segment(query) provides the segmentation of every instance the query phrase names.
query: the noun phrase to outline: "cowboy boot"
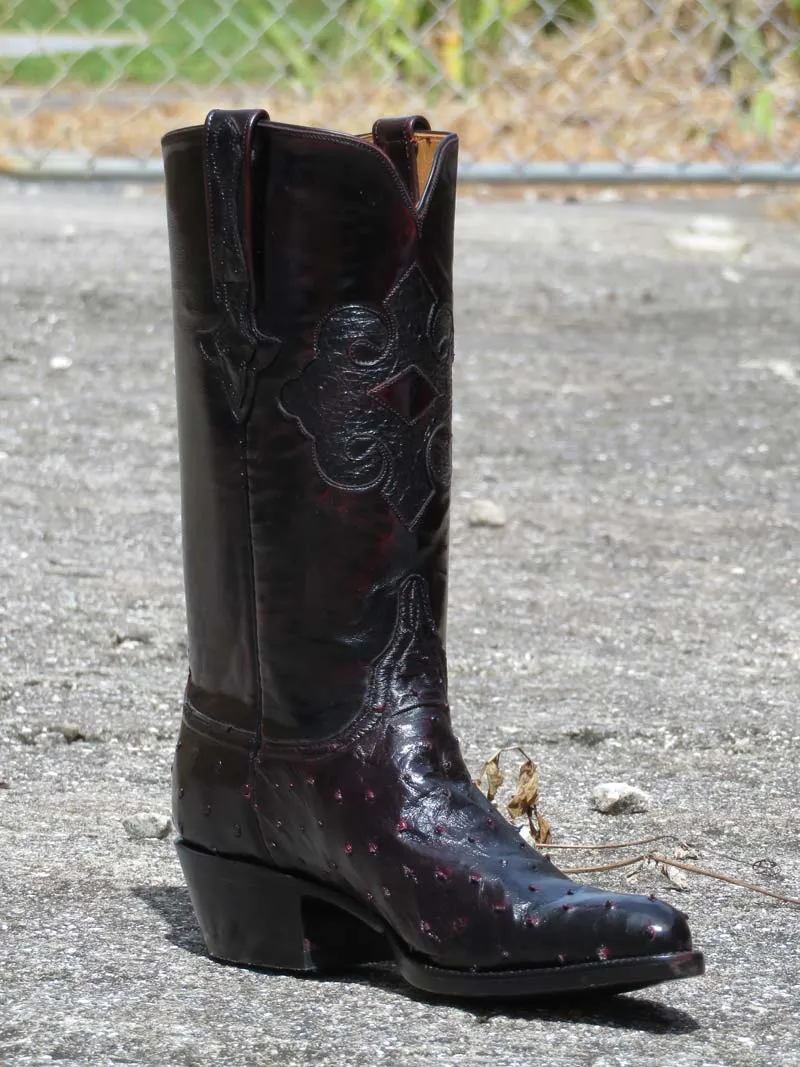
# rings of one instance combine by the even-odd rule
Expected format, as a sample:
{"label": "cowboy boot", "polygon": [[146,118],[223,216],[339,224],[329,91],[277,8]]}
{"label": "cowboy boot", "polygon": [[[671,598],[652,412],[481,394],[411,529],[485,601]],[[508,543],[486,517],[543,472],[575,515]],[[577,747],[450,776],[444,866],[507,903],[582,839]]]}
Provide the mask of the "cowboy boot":
{"label": "cowboy boot", "polygon": [[174,768],[174,808],[181,862],[209,952],[224,961],[282,970],[313,971],[393,959],[409,984],[431,993],[473,996],[521,996],[590,989],[623,990],[702,973],[703,957],[693,950],[684,915],[653,897],[629,896],[574,883],[527,843],[473,784],[450,726],[444,646],[449,508],[452,330],[452,265],[457,139],[418,118],[378,120],[370,135],[357,137],[270,122],[264,111],[211,112],[204,126],[171,132],[163,139],[172,265],[190,671]]}

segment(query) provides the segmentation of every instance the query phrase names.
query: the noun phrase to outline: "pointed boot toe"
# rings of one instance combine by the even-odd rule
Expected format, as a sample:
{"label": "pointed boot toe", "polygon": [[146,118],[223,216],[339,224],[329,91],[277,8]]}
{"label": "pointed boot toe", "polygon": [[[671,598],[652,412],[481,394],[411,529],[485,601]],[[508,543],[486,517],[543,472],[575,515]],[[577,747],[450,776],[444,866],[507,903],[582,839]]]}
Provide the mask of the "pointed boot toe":
{"label": "pointed boot toe", "polygon": [[458,140],[417,116],[378,120],[368,135],[354,136],[272,122],[264,111],[211,111],[204,126],[173,131],[163,141],[171,255],[190,673],[173,771],[173,805],[180,860],[209,953],[231,963],[294,972],[321,972],[393,960],[410,985],[433,994],[472,997],[534,996],[591,989],[617,991],[702,972],[682,916],[659,902],[577,886],[522,840],[473,784],[451,726],[444,645],[450,500],[453,333],[452,264]]}
{"label": "pointed boot toe", "polygon": [[631,937],[635,937],[638,944],[642,945],[642,938],[648,955],[692,951],[692,938],[686,914],[671,905],[652,896],[648,897],[634,896],[628,906],[632,913],[630,924],[632,928]]}
{"label": "pointed boot toe", "polygon": [[615,894],[588,887],[576,885],[563,896],[555,900],[549,908],[549,916],[557,937],[563,939],[559,954],[562,962],[575,963],[597,960],[636,958],[692,951],[692,941],[686,917],[671,906],[653,897],[629,894]]}

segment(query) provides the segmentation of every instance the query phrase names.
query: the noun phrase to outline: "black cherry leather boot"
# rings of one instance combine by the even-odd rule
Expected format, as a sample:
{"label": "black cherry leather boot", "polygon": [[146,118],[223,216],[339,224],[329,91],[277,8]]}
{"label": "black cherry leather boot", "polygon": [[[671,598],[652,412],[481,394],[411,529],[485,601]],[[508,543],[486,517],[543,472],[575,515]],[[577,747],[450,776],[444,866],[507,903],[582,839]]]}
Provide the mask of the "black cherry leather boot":
{"label": "black cherry leather boot", "polygon": [[444,649],[450,466],[453,226],[458,139],[416,117],[381,120],[362,138],[271,122],[263,111],[213,112],[203,126],[171,132],[164,141],[173,284],[190,672],[174,769],[174,809],[180,858],[209,952],[224,961],[281,970],[314,971],[393,959],[409,984],[431,993],[471,996],[523,996],[589,989],[624,990],[703,972],[683,914],[654,898],[616,894],[574,883],[523,841],[473,784],[451,728]]}

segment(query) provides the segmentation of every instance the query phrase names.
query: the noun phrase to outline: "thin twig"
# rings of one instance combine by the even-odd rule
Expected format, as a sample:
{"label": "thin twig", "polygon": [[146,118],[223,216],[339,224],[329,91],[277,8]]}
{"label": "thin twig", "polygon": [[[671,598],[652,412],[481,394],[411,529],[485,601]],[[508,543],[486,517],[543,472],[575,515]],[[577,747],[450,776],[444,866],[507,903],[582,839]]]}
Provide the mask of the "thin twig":
{"label": "thin twig", "polygon": [[636,864],[649,858],[648,854],[641,854],[631,858],[600,865],[581,867],[564,867],[559,869],[564,873],[571,874],[577,874],[608,871]]}
{"label": "thin twig", "polygon": [[674,839],[677,835],[667,834],[663,834],[632,841],[616,842],[601,844],[540,844],[535,847],[542,848],[568,850],[583,850],[587,851],[600,850],[609,850],[644,845],[655,841],[667,839]]}
{"label": "thin twig", "polygon": [[784,902],[800,906],[800,899],[781,894],[752,883],[680,861],[667,858],[652,852],[646,858],[691,872],[739,886],[760,894],[766,895]]}
{"label": "thin twig", "polygon": [[[588,866],[561,868],[565,874],[579,874],[605,872],[632,866],[649,861],[717,880],[787,903],[800,906],[800,898],[795,898],[737,878],[652,852],[648,852],[608,863]],[[536,843],[540,849],[582,851],[601,851],[635,847],[662,840],[681,840],[672,834],[661,834],[641,839],[623,842],[583,844],[566,844]],[[530,759],[520,746],[511,745],[499,750],[495,757],[485,763],[478,785],[490,763],[495,762],[499,771],[500,755],[513,750],[519,753],[530,763]],[[535,830],[530,811],[527,812],[532,836]],[[533,814],[538,816],[534,805]]]}
{"label": "thin twig", "polygon": [[800,906],[800,899],[784,895],[755,884],[692,864],[663,856],[657,853],[652,852],[606,864],[584,867],[562,868],[564,873],[573,874],[593,873],[613,870],[634,865],[639,862],[650,861],[678,868],[686,871],[741,887],[762,895],[765,895],[783,902]]}

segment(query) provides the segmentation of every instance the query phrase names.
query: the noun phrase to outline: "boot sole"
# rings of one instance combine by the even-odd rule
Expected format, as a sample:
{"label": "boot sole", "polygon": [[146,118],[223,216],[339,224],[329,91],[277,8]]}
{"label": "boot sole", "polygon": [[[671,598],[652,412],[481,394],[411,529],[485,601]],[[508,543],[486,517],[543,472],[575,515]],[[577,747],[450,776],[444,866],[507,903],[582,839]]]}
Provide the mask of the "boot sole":
{"label": "boot sole", "polygon": [[704,974],[703,954],[693,951],[526,969],[484,970],[460,970],[436,966],[408,951],[388,929],[379,917],[343,894],[297,875],[283,873],[252,861],[232,859],[205,851],[178,840],[177,851],[206,946],[213,957],[232,964],[288,972],[346,971],[362,965],[394,961],[407,984],[427,993],[446,997],[487,998],[542,997],[568,993],[623,993],[666,981]]}

